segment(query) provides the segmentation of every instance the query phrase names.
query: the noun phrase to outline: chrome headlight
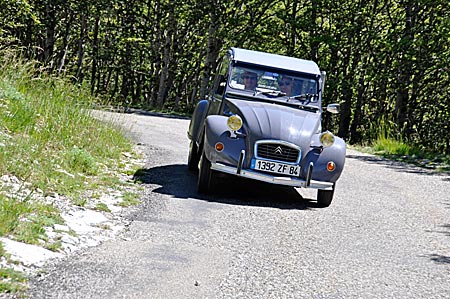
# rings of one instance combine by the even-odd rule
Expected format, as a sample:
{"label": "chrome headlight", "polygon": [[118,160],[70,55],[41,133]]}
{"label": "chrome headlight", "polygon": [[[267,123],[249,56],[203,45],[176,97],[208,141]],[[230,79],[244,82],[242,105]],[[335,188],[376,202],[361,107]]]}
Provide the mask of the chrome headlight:
{"label": "chrome headlight", "polygon": [[243,122],[240,116],[238,115],[233,115],[228,118],[227,123],[228,127],[233,131],[237,131],[242,127],[243,123]]}
{"label": "chrome headlight", "polygon": [[333,145],[335,140],[335,138],[333,134],[331,132],[327,131],[325,132],[324,132],[320,135],[319,140],[320,142],[323,147],[329,147]]}

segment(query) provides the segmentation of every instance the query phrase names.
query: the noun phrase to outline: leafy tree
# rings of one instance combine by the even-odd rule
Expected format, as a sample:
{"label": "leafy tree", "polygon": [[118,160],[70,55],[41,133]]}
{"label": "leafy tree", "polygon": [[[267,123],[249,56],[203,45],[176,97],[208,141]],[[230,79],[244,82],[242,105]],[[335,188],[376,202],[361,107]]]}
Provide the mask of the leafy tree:
{"label": "leafy tree", "polygon": [[89,84],[92,93],[117,105],[164,109],[190,112],[198,101],[205,97],[212,77],[223,53],[231,46],[247,48],[314,60],[328,74],[324,103],[341,102],[342,112],[338,118],[325,115],[325,125],[352,143],[369,142],[376,137],[381,123],[388,125],[393,136],[428,150],[450,153],[449,63],[450,59],[450,4],[443,0],[359,0],[355,1],[307,0],[229,0],[225,1],[211,0],[106,0],[69,1],[57,0],[0,0],[0,48],[19,48],[29,59],[37,59],[51,72],[70,77],[76,82]]}

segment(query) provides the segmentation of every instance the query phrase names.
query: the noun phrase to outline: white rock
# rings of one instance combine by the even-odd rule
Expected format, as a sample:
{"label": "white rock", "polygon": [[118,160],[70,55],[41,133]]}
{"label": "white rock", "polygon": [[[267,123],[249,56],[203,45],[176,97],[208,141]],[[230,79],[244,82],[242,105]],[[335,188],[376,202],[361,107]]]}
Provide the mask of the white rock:
{"label": "white rock", "polygon": [[68,232],[70,231],[70,228],[67,226],[65,225],[55,224],[54,223],[53,228],[55,231]]}
{"label": "white rock", "polygon": [[39,246],[27,244],[15,241],[5,238],[0,238],[1,243],[2,242],[5,249],[10,255],[11,253],[11,258],[15,260],[19,260],[25,265],[43,266],[44,262],[50,259],[57,258],[62,256],[61,254],[46,249]]}
{"label": "white rock", "polygon": [[48,238],[53,239],[57,237],[59,235],[53,231],[46,230],[46,234]]}
{"label": "white rock", "polygon": [[101,213],[96,211],[88,210],[83,210],[85,211],[79,210],[81,211],[74,211],[70,214],[62,214],[62,216],[65,221],[67,226],[78,234],[83,234],[91,232],[99,231],[99,228],[94,226],[100,223],[108,221],[108,219]]}
{"label": "white rock", "polygon": [[76,251],[80,248],[78,246],[69,244],[67,243],[63,243],[62,246],[64,252],[67,253],[71,253]]}
{"label": "white rock", "polygon": [[[121,216],[123,208],[118,205],[122,199],[124,190],[116,190],[111,188],[100,192],[100,197],[93,198],[91,192],[84,195],[89,199],[86,207],[76,206],[70,198],[55,192],[45,192],[39,188],[35,188],[29,183],[23,182],[13,175],[0,175],[0,185],[5,196],[19,200],[28,200],[51,205],[59,210],[64,221],[64,225],[58,224],[44,228],[48,238],[47,242],[41,241],[41,246],[31,245],[0,237],[0,242],[4,243],[4,248],[11,256],[12,260],[17,262],[12,263],[1,256],[0,267],[11,267],[18,271],[31,272],[41,267],[49,260],[73,253],[82,248],[98,245],[104,241],[113,238],[130,223]],[[53,252],[42,247],[48,243],[53,243],[61,241],[61,252]],[[105,213],[89,209],[89,204],[94,208],[99,202],[107,205],[111,212]],[[57,165],[57,171],[64,173],[69,176],[73,176]],[[127,180],[128,176],[121,176],[120,179]],[[25,218],[21,221],[30,221]],[[77,236],[72,236],[74,231]]]}
{"label": "white rock", "polygon": [[80,240],[77,238],[66,234],[61,237],[61,241],[66,244],[71,245],[76,245],[80,243]]}
{"label": "white rock", "polygon": [[14,176],[10,176],[10,182],[14,183],[15,184],[20,184],[20,180],[16,177]]}
{"label": "white rock", "polygon": [[86,239],[84,244],[89,247],[91,247],[99,245],[103,240],[95,238],[96,239]]}

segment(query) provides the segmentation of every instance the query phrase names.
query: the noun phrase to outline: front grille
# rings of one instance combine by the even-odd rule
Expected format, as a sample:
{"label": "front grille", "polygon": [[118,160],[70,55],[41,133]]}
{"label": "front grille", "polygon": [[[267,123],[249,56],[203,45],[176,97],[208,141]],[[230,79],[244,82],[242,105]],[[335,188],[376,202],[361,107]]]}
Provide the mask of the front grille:
{"label": "front grille", "polygon": [[300,149],[289,146],[283,143],[278,143],[272,142],[268,143],[260,142],[256,144],[256,154],[257,158],[261,158],[279,161],[282,162],[292,163],[297,162],[300,154]]}

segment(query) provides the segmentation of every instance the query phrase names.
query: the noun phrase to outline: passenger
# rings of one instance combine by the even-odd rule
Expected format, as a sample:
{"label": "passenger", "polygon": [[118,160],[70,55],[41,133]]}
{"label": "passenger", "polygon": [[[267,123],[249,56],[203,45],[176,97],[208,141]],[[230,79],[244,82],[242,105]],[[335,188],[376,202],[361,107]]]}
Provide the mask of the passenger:
{"label": "passenger", "polygon": [[244,88],[248,90],[255,90],[257,86],[257,74],[253,72],[249,71],[245,71],[242,76],[245,88],[244,86]]}
{"label": "passenger", "polygon": [[278,83],[279,86],[281,91],[282,92],[286,94],[286,96],[292,96],[293,94],[293,81],[291,77],[286,76],[282,76]]}

